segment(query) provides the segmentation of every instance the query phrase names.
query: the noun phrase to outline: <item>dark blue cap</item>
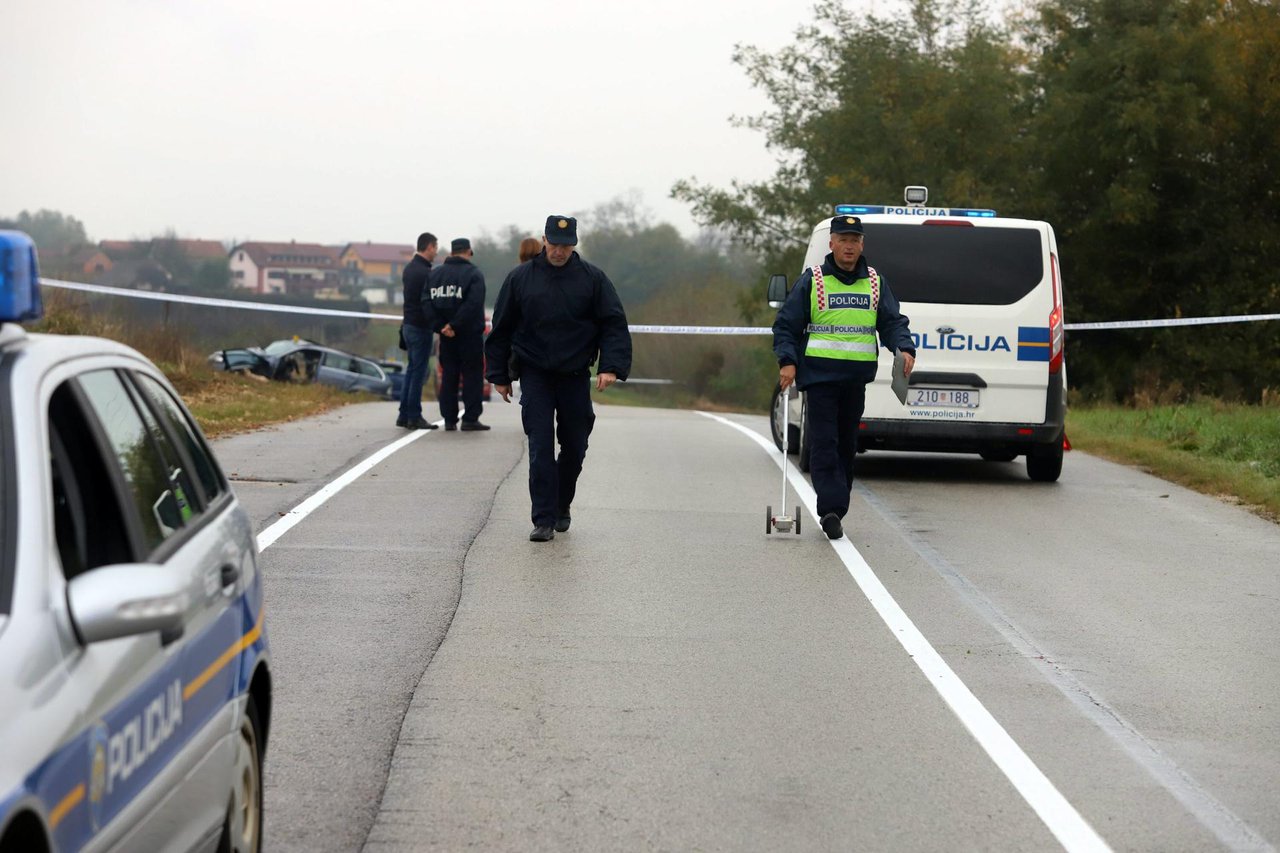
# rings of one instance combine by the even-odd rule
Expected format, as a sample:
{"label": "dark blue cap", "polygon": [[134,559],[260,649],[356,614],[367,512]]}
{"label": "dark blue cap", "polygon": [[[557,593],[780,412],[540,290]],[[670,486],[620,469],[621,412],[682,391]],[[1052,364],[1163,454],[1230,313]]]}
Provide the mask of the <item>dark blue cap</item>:
{"label": "dark blue cap", "polygon": [[471,249],[471,244],[468,238],[456,238],[451,241],[451,253],[457,254]]}
{"label": "dark blue cap", "polygon": [[864,234],[863,226],[860,217],[847,215],[838,215],[831,220],[830,229],[830,234]]}
{"label": "dark blue cap", "polygon": [[576,231],[577,222],[575,218],[558,215],[550,215],[546,221],[544,235],[548,243],[559,245],[576,245],[578,241]]}

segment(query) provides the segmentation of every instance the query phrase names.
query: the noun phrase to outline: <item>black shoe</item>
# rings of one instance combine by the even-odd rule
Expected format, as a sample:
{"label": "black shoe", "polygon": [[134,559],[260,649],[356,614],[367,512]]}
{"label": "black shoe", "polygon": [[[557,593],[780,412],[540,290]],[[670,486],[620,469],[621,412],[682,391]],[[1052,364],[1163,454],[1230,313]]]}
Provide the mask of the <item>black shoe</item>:
{"label": "black shoe", "polygon": [[535,542],[545,542],[554,539],[555,531],[549,526],[535,526],[529,535],[529,540]]}
{"label": "black shoe", "polygon": [[486,431],[491,429],[491,427],[482,423],[478,420],[472,421],[467,421],[463,420],[461,424],[460,431]]}
{"label": "black shoe", "polygon": [[420,416],[416,418],[407,420],[401,425],[409,429],[416,430],[434,430],[438,428],[436,424],[427,421]]}
{"label": "black shoe", "polygon": [[443,428],[447,431],[457,431],[457,422],[446,422]]}
{"label": "black shoe", "polygon": [[571,522],[570,510],[566,509],[560,513],[554,526],[555,532],[565,532],[570,528]]}
{"label": "black shoe", "polygon": [[841,521],[839,517],[836,513],[828,513],[820,519],[820,525],[830,541],[844,537]]}
{"label": "black shoe", "polygon": [[402,428],[407,427],[407,423],[406,419],[402,418],[398,418],[394,426]]}

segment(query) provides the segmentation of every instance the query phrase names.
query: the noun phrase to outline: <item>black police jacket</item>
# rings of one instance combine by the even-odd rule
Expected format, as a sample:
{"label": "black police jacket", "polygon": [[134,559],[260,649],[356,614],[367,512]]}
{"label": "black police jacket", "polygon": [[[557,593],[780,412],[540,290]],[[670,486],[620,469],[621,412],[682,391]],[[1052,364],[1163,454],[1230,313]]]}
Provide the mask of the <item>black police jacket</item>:
{"label": "black police jacket", "polygon": [[445,325],[449,325],[457,333],[470,335],[484,332],[484,316],[485,284],[483,273],[466,258],[451,256],[432,270],[422,293],[422,313],[433,332],[440,332]]}
{"label": "black police jacket", "polygon": [[433,264],[416,254],[406,266],[402,273],[404,303],[403,308],[403,319],[405,324],[423,328],[431,328],[422,310],[422,295]]}
{"label": "black police jacket", "polygon": [[[875,379],[877,365],[875,361],[857,361],[808,356],[804,354],[808,337],[806,330],[811,321],[811,304],[812,270],[807,267],[797,280],[773,323],[774,351],[780,366],[797,365],[797,385],[802,388],[825,382],[852,380],[870,383]],[[893,293],[885,276],[881,273],[876,328],[881,346],[891,351],[902,351],[915,355],[915,346],[910,335],[907,317],[901,313],[899,301]],[[845,284],[868,275],[866,258],[860,257],[852,273],[838,268],[829,252],[821,266],[824,276],[833,276]]]}
{"label": "black police jacket", "polygon": [[503,282],[495,308],[492,328],[485,347],[487,380],[498,385],[511,385],[508,364],[513,352],[521,367],[530,366],[557,373],[586,375],[599,354],[599,372],[614,373],[620,381],[628,377],[631,364],[632,344],[624,309],[613,285],[604,272],[573,253],[564,267],[556,268],[547,261],[545,252],[512,270]]}

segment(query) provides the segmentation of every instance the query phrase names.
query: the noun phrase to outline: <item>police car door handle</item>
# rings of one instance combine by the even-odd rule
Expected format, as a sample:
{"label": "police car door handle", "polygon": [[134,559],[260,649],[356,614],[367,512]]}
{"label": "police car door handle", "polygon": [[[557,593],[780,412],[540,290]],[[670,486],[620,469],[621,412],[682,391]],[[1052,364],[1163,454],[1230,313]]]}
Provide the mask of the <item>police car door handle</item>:
{"label": "police car door handle", "polygon": [[232,586],[239,580],[240,574],[240,569],[232,564],[224,564],[221,568],[221,584],[224,589]]}
{"label": "police car door handle", "polygon": [[955,334],[955,328],[947,325],[939,326],[936,330],[938,334],[944,335],[948,335]]}

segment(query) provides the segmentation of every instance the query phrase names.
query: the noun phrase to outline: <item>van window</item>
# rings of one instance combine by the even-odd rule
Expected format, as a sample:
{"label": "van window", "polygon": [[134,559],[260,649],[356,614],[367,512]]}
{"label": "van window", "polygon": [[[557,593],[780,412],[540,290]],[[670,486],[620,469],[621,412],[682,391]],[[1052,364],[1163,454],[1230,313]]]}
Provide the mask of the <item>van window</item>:
{"label": "van window", "polygon": [[1045,273],[1041,233],[1037,229],[922,225],[916,224],[866,223],[865,253],[869,263],[885,276],[895,296],[901,301],[929,303],[1008,305],[1020,300],[1043,281]]}

